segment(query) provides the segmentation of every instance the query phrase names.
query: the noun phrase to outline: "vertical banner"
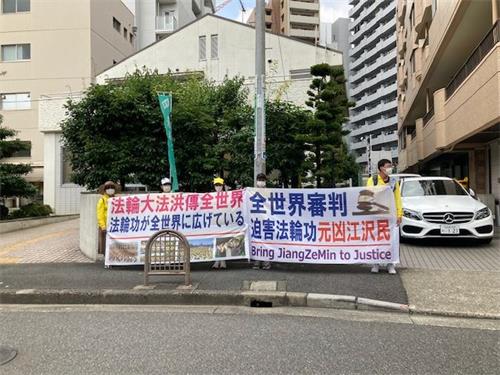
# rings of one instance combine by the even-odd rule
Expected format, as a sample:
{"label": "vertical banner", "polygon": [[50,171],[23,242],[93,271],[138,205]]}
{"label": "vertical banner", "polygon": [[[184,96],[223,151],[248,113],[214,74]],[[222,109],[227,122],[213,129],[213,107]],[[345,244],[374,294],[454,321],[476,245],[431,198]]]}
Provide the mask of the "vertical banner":
{"label": "vertical banner", "polygon": [[178,191],[178,183],[175,160],[172,129],[172,123],[171,119],[172,115],[172,95],[169,93],[158,92],[158,97],[160,106],[164,120],[164,125],[166,133],[167,139],[167,147],[168,157],[170,169],[170,177],[172,181],[172,192]]}
{"label": "vertical banner", "polygon": [[391,188],[386,186],[368,188],[320,189],[256,189],[250,188],[246,190],[246,219],[249,225],[250,259],[275,262],[344,264],[367,263],[399,263],[399,239],[394,198]]}

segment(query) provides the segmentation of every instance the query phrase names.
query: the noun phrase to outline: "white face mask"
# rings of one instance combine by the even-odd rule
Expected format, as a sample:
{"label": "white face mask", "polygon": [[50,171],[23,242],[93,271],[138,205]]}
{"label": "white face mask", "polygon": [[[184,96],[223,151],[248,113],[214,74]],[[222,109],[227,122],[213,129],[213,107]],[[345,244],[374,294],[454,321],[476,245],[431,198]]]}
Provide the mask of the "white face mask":
{"label": "white face mask", "polygon": [[387,167],[389,168],[385,168],[385,172],[388,176],[389,175],[393,173],[393,167]]}
{"label": "white face mask", "polygon": [[216,186],[215,187],[215,191],[218,192],[222,192],[223,190],[223,186],[218,185]]}
{"label": "white face mask", "polygon": [[162,185],[162,191],[166,193],[172,192],[171,191],[171,186],[169,185]]}
{"label": "white face mask", "polygon": [[110,196],[115,194],[115,189],[110,188],[105,190],[106,194]]}
{"label": "white face mask", "polygon": [[257,187],[260,188],[265,188],[266,186],[266,182],[264,181],[257,181],[256,184]]}

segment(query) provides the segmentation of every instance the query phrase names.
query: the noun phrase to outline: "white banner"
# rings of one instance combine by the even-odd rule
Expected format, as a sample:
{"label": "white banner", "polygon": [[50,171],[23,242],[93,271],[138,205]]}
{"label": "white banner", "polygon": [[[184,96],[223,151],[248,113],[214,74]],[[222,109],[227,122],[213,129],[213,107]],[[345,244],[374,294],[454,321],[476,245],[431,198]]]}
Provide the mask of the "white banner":
{"label": "white banner", "polygon": [[164,229],[172,229],[180,232],[187,237],[191,248],[191,262],[227,259],[248,259],[248,247],[243,208],[244,204],[244,190],[236,190],[228,192],[195,193],[142,194],[138,195],[124,195],[111,198],[108,203],[106,251],[105,266],[144,264],[146,242],[153,234]]}
{"label": "white banner", "polygon": [[390,187],[326,189],[246,189],[245,202],[246,219],[249,225],[250,259],[275,262],[344,264],[365,263],[399,263],[399,239],[394,196]]}

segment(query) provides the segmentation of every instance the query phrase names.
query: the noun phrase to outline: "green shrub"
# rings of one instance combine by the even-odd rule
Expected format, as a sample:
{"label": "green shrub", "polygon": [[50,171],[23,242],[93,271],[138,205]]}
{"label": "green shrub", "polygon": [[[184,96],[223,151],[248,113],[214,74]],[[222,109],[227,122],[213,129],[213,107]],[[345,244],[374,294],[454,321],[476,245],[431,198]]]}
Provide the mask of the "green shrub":
{"label": "green shrub", "polygon": [[48,216],[52,213],[52,209],[48,205],[44,205],[37,203],[31,203],[21,207],[19,210],[12,212],[9,216],[10,219],[26,218],[31,217],[39,217]]}

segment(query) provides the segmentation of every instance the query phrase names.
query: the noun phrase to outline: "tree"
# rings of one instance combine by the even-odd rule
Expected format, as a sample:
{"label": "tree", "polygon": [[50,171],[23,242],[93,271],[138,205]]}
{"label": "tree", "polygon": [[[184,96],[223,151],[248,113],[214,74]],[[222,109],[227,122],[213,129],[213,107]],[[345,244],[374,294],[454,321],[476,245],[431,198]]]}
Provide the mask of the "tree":
{"label": "tree", "polygon": [[[275,101],[266,101],[265,107],[266,115],[266,152],[267,156],[266,167],[268,174],[273,171],[279,171],[279,178],[277,182],[280,186],[291,187],[299,187],[300,177],[304,169],[305,152],[304,143],[296,139],[297,135],[304,131],[304,125],[310,116],[310,112],[290,103],[277,100]],[[237,180],[244,186],[253,186],[254,140],[254,125],[252,112],[250,121],[245,123],[245,126],[234,131],[229,138],[229,142],[224,143],[228,155],[226,167],[231,179]]]}
{"label": "tree", "polygon": [[[32,168],[29,164],[15,164],[2,162],[0,165],[0,197],[4,198],[13,196],[20,197],[33,197],[36,193],[36,187],[22,177],[31,172]],[[16,135],[16,131],[2,126],[3,120],[2,116],[0,114],[0,160],[6,158],[11,157],[18,151],[28,150],[30,146],[17,139],[13,140],[6,140]]]}
{"label": "tree", "polygon": [[79,102],[71,101],[67,104],[68,117],[62,124],[64,146],[68,149],[73,170],[72,181],[94,189],[108,179],[119,180],[122,185],[128,182],[139,182],[156,188],[161,178],[168,174],[168,166],[165,131],[157,97],[157,91],[173,92],[173,132],[176,163],[181,190],[194,191],[205,191],[211,188],[213,176],[223,171],[226,159],[222,145],[233,129],[241,128],[244,121],[250,120],[241,81],[237,79],[226,79],[220,86],[196,76],[181,80],[170,75],[161,75],[156,72],[141,70],[127,76],[121,82],[91,86]]}
{"label": "tree", "polygon": [[311,67],[311,73],[314,78],[307,93],[309,97],[305,104],[312,109],[313,115],[306,124],[305,131],[296,138],[306,144],[308,152],[307,165],[318,188],[325,183],[334,186],[336,180],[335,165],[335,154],[343,143],[343,139],[349,132],[343,129],[343,125],[348,121],[348,108],[353,105],[347,98],[345,88],[345,79],[342,66],[331,66],[327,64],[319,64]]}

